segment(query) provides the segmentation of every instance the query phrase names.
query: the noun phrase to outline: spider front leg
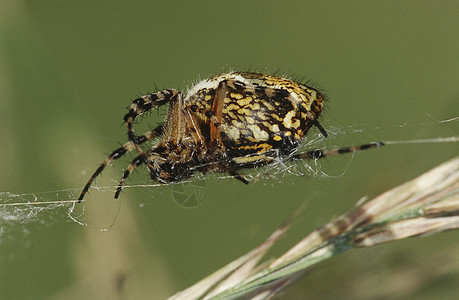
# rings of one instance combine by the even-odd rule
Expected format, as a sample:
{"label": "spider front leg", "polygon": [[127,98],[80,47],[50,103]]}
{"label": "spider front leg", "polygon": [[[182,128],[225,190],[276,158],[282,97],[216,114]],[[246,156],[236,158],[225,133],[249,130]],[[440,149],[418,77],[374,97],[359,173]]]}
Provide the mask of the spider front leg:
{"label": "spider front leg", "polygon": [[129,140],[133,142],[135,148],[140,155],[144,154],[140,148],[138,143],[137,138],[133,129],[133,122],[136,117],[141,115],[149,111],[154,108],[161,106],[169,102],[174,99],[179,95],[181,95],[180,91],[172,89],[168,89],[152,94],[148,94],[141,97],[133,101],[129,109],[129,112],[124,116],[124,120],[127,126],[128,130],[128,136]]}
{"label": "spider front leg", "polygon": [[146,161],[143,153],[142,155],[140,155],[135,158],[134,159],[128,167],[123,174],[122,178],[120,181],[116,191],[114,197],[116,200],[118,198],[122,190],[124,184],[126,180],[133,171],[133,170]]}
{"label": "spider front leg", "polygon": [[[134,144],[131,140],[119,148],[113,151],[104,161],[97,169],[91,177],[83,189],[78,199],[79,204],[80,203],[96,178],[104,169],[107,166],[115,160],[118,159],[135,148]],[[154,129],[141,136],[137,137],[137,141],[139,145],[158,136],[162,134],[163,123],[161,124]]]}
{"label": "spider front leg", "polygon": [[244,84],[234,80],[222,80],[219,84],[215,91],[215,95],[212,104],[211,109],[206,109],[199,106],[195,104],[186,107],[187,110],[193,112],[197,112],[203,115],[209,119],[210,123],[210,139],[218,145],[222,145],[220,131],[221,133],[222,114],[223,112],[224,100],[226,96],[230,90],[235,90],[238,84]]}

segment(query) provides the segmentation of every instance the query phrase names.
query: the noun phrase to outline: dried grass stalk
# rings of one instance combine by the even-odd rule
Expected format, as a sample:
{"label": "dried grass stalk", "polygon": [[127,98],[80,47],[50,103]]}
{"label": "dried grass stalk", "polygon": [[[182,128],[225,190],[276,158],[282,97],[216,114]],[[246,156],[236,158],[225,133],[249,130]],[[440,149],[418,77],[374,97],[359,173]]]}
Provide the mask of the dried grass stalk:
{"label": "dried grass stalk", "polygon": [[386,192],[373,199],[355,207],[341,216],[311,233],[283,255],[271,263],[257,266],[260,259],[288,228],[291,221],[287,222],[278,229],[260,246],[189,288],[175,295],[169,299],[269,299],[301,276],[311,267],[346,250],[357,247],[368,247],[379,244],[416,236],[420,236],[459,228],[459,157],[440,165],[416,178]]}

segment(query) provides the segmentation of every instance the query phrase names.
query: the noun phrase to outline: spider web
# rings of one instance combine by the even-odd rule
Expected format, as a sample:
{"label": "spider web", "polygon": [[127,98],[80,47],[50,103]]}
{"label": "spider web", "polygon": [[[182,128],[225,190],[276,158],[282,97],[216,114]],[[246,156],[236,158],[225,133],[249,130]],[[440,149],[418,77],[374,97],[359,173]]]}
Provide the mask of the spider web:
{"label": "spider web", "polygon": [[44,224],[50,221],[68,221],[74,218],[68,218],[71,207],[74,205],[73,196],[78,189],[65,189],[46,192],[31,193],[23,194],[15,194],[8,192],[0,192],[0,245],[5,237],[9,237],[11,232],[17,228],[21,228],[24,235],[28,234],[27,227],[23,226],[28,223],[35,222]]}
{"label": "spider web", "polygon": [[[99,224],[93,224],[87,220],[86,211],[90,209],[87,200],[80,204],[76,198],[82,187],[41,192],[17,194],[9,192],[0,192],[0,244],[13,228],[29,223],[64,222],[73,222],[99,230],[108,230],[112,227],[121,208],[120,198],[115,202],[112,197],[117,187],[117,181],[108,186],[92,186],[90,191],[99,195],[107,195],[107,202],[103,202],[108,213],[106,219]],[[390,126],[372,127],[362,124],[356,124],[348,126],[327,125],[329,136],[326,140],[320,133],[310,132],[307,139],[297,152],[319,149],[329,149],[361,144],[373,141],[383,141],[387,145],[400,145],[459,142],[459,136],[454,136],[396,140],[389,140],[381,139],[382,131],[385,135],[400,134],[400,130],[407,131],[406,136],[413,136],[409,130],[413,129],[417,131],[427,125],[442,126],[447,126],[449,131],[456,133],[459,122],[459,116],[445,120],[435,120],[425,123],[414,123],[407,121],[402,124]],[[132,189],[141,190],[151,198],[158,194],[152,192],[159,188],[181,207],[192,208],[201,205],[205,198],[207,189],[206,180],[223,180],[232,177],[227,175],[217,174],[202,175],[197,174],[190,179],[181,183],[166,186],[148,181],[131,182],[124,187],[125,191]],[[289,162],[279,159],[267,166],[248,171],[245,176],[254,181],[261,181],[269,185],[272,178],[277,183],[284,177],[290,175],[301,176],[305,175],[317,177],[336,178],[343,176],[357,153],[347,154],[346,164],[338,174],[331,174],[325,171],[321,164],[321,160],[313,160],[298,162]],[[358,141],[354,143],[348,141],[354,139]]]}

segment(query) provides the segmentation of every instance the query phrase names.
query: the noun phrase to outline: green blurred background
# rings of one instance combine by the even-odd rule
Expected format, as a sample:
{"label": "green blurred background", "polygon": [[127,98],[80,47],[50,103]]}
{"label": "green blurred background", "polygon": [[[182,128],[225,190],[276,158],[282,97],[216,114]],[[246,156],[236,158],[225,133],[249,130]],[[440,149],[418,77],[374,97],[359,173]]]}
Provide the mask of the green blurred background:
{"label": "green blurred background", "polygon": [[[81,188],[100,162],[127,137],[121,118],[136,95],[164,87],[184,90],[199,79],[232,69],[283,73],[311,80],[326,90],[329,98],[321,123],[332,134],[328,140],[315,143],[312,147],[344,146],[382,140],[406,140],[458,135],[458,121],[442,122],[459,116],[459,1],[33,1],[1,0],[0,5],[0,166],[2,173],[0,191],[21,194],[18,198],[2,194],[3,203],[33,201],[38,192],[55,191],[43,194],[39,201],[71,200],[73,195],[61,190]],[[306,176],[283,174],[247,187],[232,179],[208,179],[206,201],[191,210],[181,207],[172,199],[170,187],[131,188],[124,191],[119,202],[112,199],[113,189],[106,192],[93,191],[74,216],[90,226],[79,225],[66,215],[70,205],[58,207],[44,205],[29,209],[0,207],[0,299],[163,299],[187,287],[258,245],[286,218],[305,201],[308,206],[287,236],[268,254],[272,257],[285,251],[312,230],[345,211],[363,196],[373,197],[459,154],[458,144],[396,144],[350,156],[333,157],[320,162],[319,174],[314,176],[303,166]],[[429,299],[459,296],[459,232],[449,232],[426,238],[411,239],[373,248],[352,250],[317,268],[281,295],[280,299],[324,298],[381,299]],[[101,186],[112,186],[131,159],[126,157],[107,170],[97,183]],[[144,129],[157,123],[165,115],[163,110],[144,120]],[[129,183],[146,183],[147,173],[141,169]],[[311,130],[310,137],[318,137],[318,130]]]}

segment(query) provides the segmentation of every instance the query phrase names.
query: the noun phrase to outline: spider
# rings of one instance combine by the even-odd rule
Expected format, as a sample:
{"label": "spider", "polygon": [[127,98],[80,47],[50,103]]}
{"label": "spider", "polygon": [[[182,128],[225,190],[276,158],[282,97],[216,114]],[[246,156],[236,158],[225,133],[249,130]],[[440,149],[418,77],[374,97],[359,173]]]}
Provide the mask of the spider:
{"label": "spider", "polygon": [[[127,128],[129,141],[111,153],[97,169],[86,184],[79,198],[80,203],[93,182],[105,167],[128,152],[136,150],[138,154],[124,172],[114,196],[118,198],[125,182],[134,169],[143,164],[149,169],[151,179],[164,184],[177,182],[190,177],[196,172],[204,173],[208,172],[227,173],[244,183],[249,183],[248,179],[240,174],[240,170],[269,164],[278,159],[288,160],[299,159],[316,159],[331,155],[357,151],[382,146],[381,142],[331,150],[318,150],[301,153],[295,153],[309,129],[314,125],[325,138],[328,134],[318,121],[323,108],[324,96],[318,90],[292,80],[264,74],[245,72],[234,72],[222,74],[199,82],[188,91],[186,95],[175,89],[167,89],[135,99],[124,117]],[[154,129],[140,136],[136,135],[133,128],[135,118],[169,102],[169,109],[166,120]],[[147,151],[143,151],[140,145],[157,137],[161,137],[159,141]]]}

